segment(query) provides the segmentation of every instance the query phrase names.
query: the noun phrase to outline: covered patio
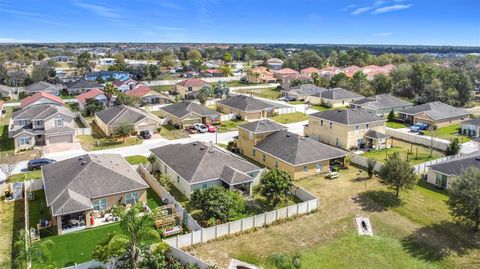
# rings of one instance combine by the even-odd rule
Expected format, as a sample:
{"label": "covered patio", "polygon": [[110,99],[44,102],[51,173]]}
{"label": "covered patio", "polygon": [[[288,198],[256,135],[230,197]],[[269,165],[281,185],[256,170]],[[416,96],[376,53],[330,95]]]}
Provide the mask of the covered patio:
{"label": "covered patio", "polygon": [[373,130],[369,130],[365,135],[365,142],[364,147],[366,147],[370,149],[380,150],[381,149],[389,148],[391,146],[388,144],[388,140],[389,136],[380,132]]}

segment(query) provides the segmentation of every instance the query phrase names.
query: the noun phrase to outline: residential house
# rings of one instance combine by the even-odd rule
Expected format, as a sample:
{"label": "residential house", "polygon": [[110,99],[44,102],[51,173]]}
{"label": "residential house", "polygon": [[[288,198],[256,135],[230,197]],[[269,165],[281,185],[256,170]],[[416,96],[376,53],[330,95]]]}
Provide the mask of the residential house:
{"label": "residential house", "polygon": [[309,83],[309,84],[313,83],[311,76],[302,74],[290,74],[282,77],[281,84],[281,89],[284,90],[288,90],[289,88],[293,86],[291,85],[297,83],[295,86],[299,84],[304,84]]}
{"label": "residential house", "polygon": [[112,84],[116,87],[119,92],[121,92],[125,93],[125,92],[133,89],[138,83],[138,82],[132,79],[128,79],[124,80],[115,80]]}
{"label": "residential house", "polygon": [[82,80],[77,80],[66,84],[65,86],[68,93],[68,94],[73,95],[81,94],[82,93],[87,92],[93,89],[98,89],[103,90],[104,86],[96,81],[89,81],[81,79]]}
{"label": "residential house", "polygon": [[3,99],[8,99],[13,98],[13,97],[15,93],[15,89],[11,87],[5,85],[1,85],[0,83],[0,98]]}
{"label": "residential house", "polygon": [[386,119],[382,118],[372,111],[361,109],[333,109],[320,112],[309,115],[308,125],[306,126],[304,131],[305,135],[321,142],[348,150],[354,148],[365,148],[381,149],[389,146],[387,140],[388,136],[385,133],[385,127]]}
{"label": "residential house", "polygon": [[219,69],[214,68],[210,68],[200,72],[201,76],[206,77],[222,77],[223,75],[223,71]]}
{"label": "residential house", "polygon": [[65,107],[51,104],[36,104],[38,105],[28,106],[18,111],[13,112],[12,118],[10,122],[9,133],[9,137],[14,139],[15,150],[28,149],[37,146],[47,146],[51,144],[62,143],[73,143],[75,136],[75,114]]}
{"label": "residential house", "polygon": [[351,78],[356,73],[363,70],[359,67],[358,66],[352,65],[353,66],[349,66],[342,69],[341,72],[343,72],[346,76]]}
{"label": "residential house", "polygon": [[121,71],[95,71],[93,72],[89,72],[85,73],[84,78],[91,81],[94,80],[98,80],[100,79],[104,81],[115,80],[126,80],[130,78],[131,74],[127,72]]}
{"label": "residential house", "polygon": [[72,56],[54,56],[49,59],[50,61],[59,62],[72,63],[74,60]]}
{"label": "residential house", "polygon": [[427,178],[427,182],[428,182],[437,186],[448,189],[455,177],[461,175],[464,171],[470,167],[475,167],[480,169],[480,152],[477,151],[473,153],[459,157],[455,157],[449,160],[444,161],[428,166]]}
{"label": "residential house", "polygon": [[140,98],[140,106],[151,105],[169,104],[174,102],[173,98],[163,93],[155,91],[148,87],[142,84],[137,84],[133,89],[126,92],[126,95],[131,96],[135,96],[139,98]]}
{"label": "residential house", "polygon": [[307,137],[302,136],[289,132],[287,127],[270,120],[266,119],[244,124],[238,127],[238,138],[236,143],[240,153],[247,157],[272,169],[275,168],[286,171],[293,179],[299,179],[319,174],[328,172],[333,161],[343,158],[347,154],[344,151],[319,142]]}
{"label": "residential house", "polygon": [[467,136],[471,137],[478,138],[480,137],[480,118],[473,118],[475,119],[471,119],[464,121],[463,120],[460,124],[460,130],[461,134]]}
{"label": "residential house", "polygon": [[197,78],[188,78],[190,79],[183,80],[176,84],[176,91],[180,96],[181,98],[188,99],[195,99],[199,91],[205,86],[211,85],[207,82],[201,79]]}
{"label": "residential house", "polygon": [[88,99],[94,99],[101,103],[104,107],[105,107],[108,102],[108,100],[106,96],[102,90],[94,88],[77,96],[77,100],[78,106],[80,110],[84,110]]}
{"label": "residential house", "polygon": [[434,125],[438,127],[441,127],[459,123],[466,119],[469,119],[470,113],[462,109],[454,107],[438,101],[414,106],[398,112],[398,118],[404,121],[408,124],[423,123],[427,124],[431,126]]}
{"label": "residential house", "polygon": [[273,71],[274,75],[278,80],[282,80],[284,76],[294,75],[298,75],[299,73],[299,72],[290,68],[284,68],[277,70]]}
{"label": "residential house", "polygon": [[347,90],[342,88],[334,88],[332,89],[328,89],[324,91],[319,92],[309,96],[306,99],[307,102],[314,105],[321,105],[329,107],[344,107],[349,105],[350,103],[364,98],[364,96]]}
{"label": "residential house", "polygon": [[218,112],[196,103],[187,101],[182,101],[177,103],[166,106],[161,107],[159,110],[159,114],[166,119],[167,123],[180,127],[178,128],[183,128],[191,126],[195,123],[219,123],[221,119],[221,114]]}
{"label": "residential house", "polygon": [[277,58],[271,58],[266,61],[266,63],[268,68],[272,70],[280,70],[282,67],[284,63],[283,61]]}
{"label": "residential house", "polygon": [[217,110],[223,113],[228,114],[232,113],[236,114],[237,118],[245,120],[255,120],[264,118],[275,113],[276,105],[272,103],[268,103],[250,96],[241,95],[237,95],[216,102]]}
{"label": "residential house", "polygon": [[270,83],[276,83],[277,81],[272,72],[270,72],[267,68],[262,66],[258,66],[250,69],[247,72],[247,78],[246,78],[249,83],[259,83],[263,84]]}
{"label": "residential house", "polygon": [[362,68],[361,69],[362,72],[367,75],[367,79],[370,80],[371,80],[376,76],[381,74],[385,75],[389,75],[396,67],[392,64],[387,64],[389,65],[382,66],[372,65],[366,66]]}
{"label": "residential house", "polygon": [[294,100],[303,101],[309,96],[320,93],[327,90],[326,88],[319,87],[313,84],[303,84],[298,86],[292,87],[290,89],[281,91],[282,95],[283,96],[294,99]]}
{"label": "residential house", "polygon": [[26,86],[24,91],[26,95],[32,95],[36,93],[43,92],[58,96],[59,95],[61,90],[62,90],[62,86],[60,85],[55,85],[47,82],[41,81],[40,81],[27,86]]}
{"label": "residential house", "polygon": [[113,107],[100,111],[95,114],[95,122],[99,127],[107,136],[111,136],[115,133],[115,129],[124,124],[132,124],[135,132],[139,132],[147,129],[151,133],[158,133],[158,128],[161,122],[159,118],[152,114],[148,112],[141,109],[128,106],[124,105]]}
{"label": "residential house", "polygon": [[185,144],[171,144],[156,148],[151,150],[157,159],[153,165],[153,169],[169,176],[170,182],[182,193],[189,198],[192,192],[197,189],[203,189],[214,186],[222,186],[228,189],[239,191],[243,194],[248,196],[252,195],[252,187],[257,183],[261,168],[225,150],[204,142],[193,142]]}
{"label": "residential house", "polygon": [[350,108],[360,108],[373,111],[380,116],[388,115],[392,110],[396,113],[399,111],[404,110],[413,106],[412,103],[399,98],[389,94],[380,94],[351,102],[350,103]]}
{"label": "residential house", "polygon": [[112,58],[101,58],[97,60],[97,64],[100,65],[107,66],[111,66],[116,64],[116,59]]}
{"label": "residential house", "polygon": [[327,67],[320,69],[319,73],[321,76],[330,78],[339,73],[343,71],[339,68],[337,67]]}
{"label": "residential house", "polygon": [[94,227],[104,222],[108,210],[115,206],[128,206],[140,202],[146,205],[148,185],[124,158],[117,154],[89,154],[68,159],[42,167],[42,178],[46,201],[46,206],[48,207],[59,235]]}
{"label": "residential house", "polygon": [[33,95],[27,97],[21,100],[20,104],[20,108],[25,109],[31,106],[42,104],[50,104],[59,106],[63,106],[64,102],[60,97],[50,94],[46,92],[40,92]]}
{"label": "residential house", "polygon": [[315,74],[320,74],[321,70],[317,68],[313,67],[310,67],[300,70],[300,74],[310,76],[311,78],[312,74],[317,73]]}

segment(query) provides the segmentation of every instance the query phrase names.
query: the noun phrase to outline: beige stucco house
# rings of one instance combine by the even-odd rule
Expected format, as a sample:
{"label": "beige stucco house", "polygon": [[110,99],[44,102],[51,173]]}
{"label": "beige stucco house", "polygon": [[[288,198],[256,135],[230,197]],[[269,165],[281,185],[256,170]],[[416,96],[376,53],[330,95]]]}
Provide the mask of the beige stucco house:
{"label": "beige stucco house", "polygon": [[216,101],[216,106],[218,111],[226,114],[230,114],[232,113],[237,115],[237,118],[245,120],[254,120],[261,119],[274,114],[277,107],[272,103],[268,103],[250,96],[240,95],[236,95],[223,100]]}
{"label": "beige stucco house", "polygon": [[455,157],[449,160],[437,163],[433,165],[428,166],[427,179],[428,182],[442,188],[449,188],[453,180],[469,167],[475,167],[480,169],[480,152],[476,152],[463,156],[459,157]]}
{"label": "beige stucco house", "polygon": [[470,117],[470,113],[460,108],[455,107],[438,101],[414,106],[409,108],[398,112],[398,118],[410,124],[420,123],[424,123],[430,126],[444,127],[449,125],[461,123],[461,122]]}
{"label": "beige stucco house", "polygon": [[313,105],[322,105],[328,107],[344,107],[349,106],[350,103],[364,98],[364,96],[358,94],[341,88],[334,88],[332,89],[326,89],[317,93],[310,95],[306,98],[306,102],[307,102]]}
{"label": "beige stucco house", "polygon": [[181,98],[186,99],[196,99],[196,97],[199,91],[205,86],[209,86],[211,84],[199,78],[191,78],[178,82],[175,87],[176,91],[180,96]]}
{"label": "beige stucco house", "polygon": [[176,126],[180,128],[191,126],[196,123],[201,123],[205,124],[210,123],[220,123],[221,119],[221,114],[218,112],[196,103],[187,101],[183,101],[177,103],[162,107],[159,110],[159,115],[165,118],[168,123]]}
{"label": "beige stucco house", "polygon": [[104,133],[108,136],[110,136],[114,134],[117,127],[123,124],[132,124],[134,131],[139,132],[139,131],[148,130],[151,134],[158,133],[158,128],[161,124],[161,120],[156,116],[144,110],[124,105],[113,107],[100,111],[95,114],[95,122]]}

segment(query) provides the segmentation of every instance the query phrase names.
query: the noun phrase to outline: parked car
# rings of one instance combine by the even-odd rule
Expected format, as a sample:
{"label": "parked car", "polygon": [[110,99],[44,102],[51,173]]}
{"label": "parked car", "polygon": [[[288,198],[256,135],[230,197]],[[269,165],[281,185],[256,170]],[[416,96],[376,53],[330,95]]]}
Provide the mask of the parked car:
{"label": "parked car", "polygon": [[208,130],[208,132],[213,133],[215,133],[217,130],[217,128],[211,124],[206,124],[206,126]]}
{"label": "parked car", "polygon": [[142,139],[150,139],[151,137],[151,132],[150,134],[149,130],[143,130],[139,132],[138,137]]}
{"label": "parked car", "polygon": [[31,171],[36,170],[41,168],[41,166],[51,164],[56,162],[55,160],[44,158],[40,158],[31,160],[27,163],[27,167],[29,171]]}
{"label": "parked car", "polygon": [[208,129],[204,124],[200,123],[196,123],[195,122],[194,127],[198,132],[203,133],[208,132]]}
{"label": "parked car", "polygon": [[428,124],[422,123],[415,123],[414,125],[410,126],[410,130],[413,132],[417,132],[423,130],[427,130],[428,128]]}
{"label": "parked car", "polygon": [[197,133],[197,130],[194,128],[196,127],[190,126],[186,128],[185,127],[185,131],[189,134],[193,134]]}

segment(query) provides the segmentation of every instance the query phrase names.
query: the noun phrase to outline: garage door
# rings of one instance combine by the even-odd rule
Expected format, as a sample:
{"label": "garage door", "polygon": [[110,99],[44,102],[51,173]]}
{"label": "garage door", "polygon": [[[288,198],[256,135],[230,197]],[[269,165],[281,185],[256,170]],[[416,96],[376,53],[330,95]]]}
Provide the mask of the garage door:
{"label": "garage door", "polygon": [[156,124],[152,124],[150,125],[146,125],[138,126],[138,131],[148,130],[151,133],[157,133],[157,126]]}
{"label": "garage door", "polygon": [[61,143],[73,143],[72,135],[62,135],[60,136],[50,136],[48,139],[50,144]]}

